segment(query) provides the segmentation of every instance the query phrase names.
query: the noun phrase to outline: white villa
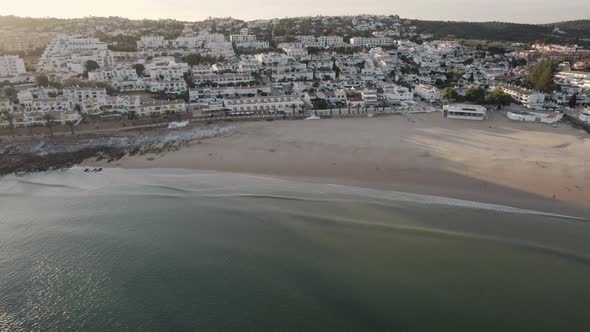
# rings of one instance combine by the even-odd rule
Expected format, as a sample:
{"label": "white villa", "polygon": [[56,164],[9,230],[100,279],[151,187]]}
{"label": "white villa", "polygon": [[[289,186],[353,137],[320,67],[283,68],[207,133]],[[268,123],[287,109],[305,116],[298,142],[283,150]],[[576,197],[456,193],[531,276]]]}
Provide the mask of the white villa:
{"label": "white villa", "polygon": [[436,88],[435,86],[424,84],[420,84],[415,87],[415,91],[414,91],[416,95],[430,102],[439,101],[440,101],[442,97],[442,93],[440,89]]}

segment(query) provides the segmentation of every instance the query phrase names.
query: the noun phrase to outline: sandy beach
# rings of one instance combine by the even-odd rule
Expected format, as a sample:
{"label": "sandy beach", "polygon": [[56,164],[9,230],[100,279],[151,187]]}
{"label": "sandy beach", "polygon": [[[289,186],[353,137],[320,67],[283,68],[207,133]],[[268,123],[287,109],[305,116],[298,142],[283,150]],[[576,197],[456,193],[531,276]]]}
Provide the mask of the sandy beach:
{"label": "sandy beach", "polygon": [[115,163],[89,160],[84,165],[93,166],[133,168],[172,168],[260,174],[284,177],[296,177],[304,180],[344,184],[443,196],[548,211],[562,211],[572,209],[585,212],[590,204],[590,137],[586,132],[573,128],[567,124],[560,124],[558,128],[536,123],[521,123],[510,121],[501,113],[492,113],[485,122],[442,119],[440,113],[431,113],[356,119],[329,119],[317,121],[282,121],[239,123],[231,134],[195,142],[186,148],[157,155],[127,156]]}

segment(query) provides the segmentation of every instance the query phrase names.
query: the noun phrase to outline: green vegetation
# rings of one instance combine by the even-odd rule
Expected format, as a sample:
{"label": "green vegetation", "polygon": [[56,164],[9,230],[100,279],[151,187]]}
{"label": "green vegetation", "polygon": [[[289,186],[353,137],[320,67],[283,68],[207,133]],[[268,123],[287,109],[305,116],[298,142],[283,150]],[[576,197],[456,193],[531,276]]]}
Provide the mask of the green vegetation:
{"label": "green vegetation", "polygon": [[46,75],[42,74],[36,77],[36,82],[39,87],[48,87],[49,85],[49,79]]}
{"label": "green vegetation", "polygon": [[134,68],[138,76],[138,77],[142,77],[145,71],[145,66],[142,64],[134,64],[133,68]]}
{"label": "green vegetation", "polygon": [[5,86],[2,91],[4,96],[13,102],[17,101],[17,91],[14,87],[10,86]]}
{"label": "green vegetation", "polygon": [[544,60],[539,62],[530,68],[528,73],[523,83],[525,87],[545,92],[550,94],[556,87],[553,79],[555,73],[557,69],[557,64],[549,60]]}
{"label": "green vegetation", "polygon": [[571,108],[575,108],[577,104],[577,94],[573,94],[570,98],[568,104],[569,107]]}
{"label": "green vegetation", "polygon": [[443,90],[443,98],[455,102],[468,102],[480,105],[488,105],[505,106],[509,105],[512,101],[511,96],[505,93],[499,88],[495,89],[492,93],[488,93],[485,89],[481,88],[471,88],[466,90],[464,96],[460,95],[454,88],[448,87]]}
{"label": "green vegetation", "polygon": [[188,63],[189,66],[192,66],[204,64],[213,64],[224,61],[224,57],[222,56],[205,55],[197,54],[190,54],[188,55],[183,57],[182,60],[187,63]]}
{"label": "green vegetation", "polygon": [[99,64],[97,62],[92,60],[87,60],[85,64],[85,70],[88,72],[92,72],[100,68]]}

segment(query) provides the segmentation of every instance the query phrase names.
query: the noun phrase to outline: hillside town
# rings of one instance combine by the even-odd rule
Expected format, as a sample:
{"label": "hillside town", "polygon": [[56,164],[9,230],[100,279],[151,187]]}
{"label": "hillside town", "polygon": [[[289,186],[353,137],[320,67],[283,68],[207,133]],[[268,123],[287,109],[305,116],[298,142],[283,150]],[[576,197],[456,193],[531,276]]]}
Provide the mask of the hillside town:
{"label": "hillside town", "polygon": [[90,24],[33,33],[0,34],[0,127],[11,128],[62,125],[76,126],[94,119],[105,121],[160,119],[164,121],[262,117],[298,118],[378,114],[411,111],[440,111],[443,117],[450,119],[485,120],[487,112],[507,109],[506,116],[511,120],[555,124],[566,116],[582,123],[590,124],[590,50],[573,45],[505,43],[501,46],[477,45],[460,40],[434,38],[433,34],[421,32],[411,21],[394,16],[362,16],[344,17],[340,25],[327,25],[336,18],[290,19],[287,25],[267,20],[245,22],[229,18],[208,20],[195,23],[163,22],[157,30],[126,24],[108,24],[97,20]]}

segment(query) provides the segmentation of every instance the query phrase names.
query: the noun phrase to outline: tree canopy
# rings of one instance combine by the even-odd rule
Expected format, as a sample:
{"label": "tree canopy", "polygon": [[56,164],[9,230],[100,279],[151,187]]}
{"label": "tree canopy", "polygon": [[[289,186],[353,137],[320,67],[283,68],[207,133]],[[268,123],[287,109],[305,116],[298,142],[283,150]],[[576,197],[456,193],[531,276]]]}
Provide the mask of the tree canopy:
{"label": "tree canopy", "polygon": [[524,81],[524,85],[529,88],[542,91],[547,93],[551,93],[555,89],[554,76],[557,69],[557,64],[549,60],[542,60],[530,68],[528,73]]}

